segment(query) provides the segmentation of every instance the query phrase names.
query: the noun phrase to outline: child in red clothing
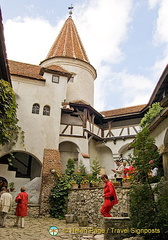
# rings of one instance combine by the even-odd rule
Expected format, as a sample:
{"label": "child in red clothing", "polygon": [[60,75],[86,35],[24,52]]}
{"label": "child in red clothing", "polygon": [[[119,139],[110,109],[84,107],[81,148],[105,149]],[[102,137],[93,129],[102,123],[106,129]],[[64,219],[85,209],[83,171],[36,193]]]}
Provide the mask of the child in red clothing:
{"label": "child in red clothing", "polygon": [[28,203],[28,195],[25,191],[25,188],[23,187],[22,186],[21,191],[17,196],[15,199],[15,201],[17,204],[16,211],[15,215],[17,216],[16,222],[14,226],[18,226],[19,220],[20,217],[21,221],[21,227],[24,228],[24,217],[27,216],[28,206],[27,207]]}
{"label": "child in red clothing", "polygon": [[101,178],[105,184],[104,189],[104,195],[103,193],[104,200],[104,204],[102,206],[101,211],[100,209],[101,214],[105,217],[112,217],[109,213],[111,209],[114,205],[118,203],[118,200],[116,194],[115,189],[113,185],[109,180],[107,175],[102,175]]}

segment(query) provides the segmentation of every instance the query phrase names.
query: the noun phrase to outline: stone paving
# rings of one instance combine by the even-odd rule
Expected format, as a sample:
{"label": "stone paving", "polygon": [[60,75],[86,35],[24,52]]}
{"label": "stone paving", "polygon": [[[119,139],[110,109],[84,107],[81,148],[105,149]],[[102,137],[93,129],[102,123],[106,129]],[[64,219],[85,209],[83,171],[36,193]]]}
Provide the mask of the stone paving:
{"label": "stone paving", "polygon": [[[5,228],[0,228],[0,240],[46,240],[50,239],[59,240],[65,239],[66,240],[104,240],[104,238],[103,234],[97,232],[97,231],[101,231],[100,229],[92,228],[91,226],[85,227],[79,227],[78,223],[68,223],[67,224],[65,220],[60,220],[53,218],[45,217],[33,218],[29,217],[25,217],[25,227],[23,228],[17,227],[13,227],[14,225],[14,217],[11,216],[7,218],[7,219]],[[49,234],[49,228],[51,227],[54,226],[58,228],[58,234],[54,236]]]}

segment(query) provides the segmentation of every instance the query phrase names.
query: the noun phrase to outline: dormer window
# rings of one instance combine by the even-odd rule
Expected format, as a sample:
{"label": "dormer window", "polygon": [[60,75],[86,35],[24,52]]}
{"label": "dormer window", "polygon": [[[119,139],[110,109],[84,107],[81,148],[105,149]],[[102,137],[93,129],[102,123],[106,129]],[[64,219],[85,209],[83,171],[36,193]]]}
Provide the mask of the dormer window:
{"label": "dormer window", "polygon": [[43,109],[43,115],[50,116],[50,106],[46,105],[45,105]]}
{"label": "dormer window", "polygon": [[34,103],[36,104],[33,104],[32,111],[33,114],[39,114],[40,109],[40,105],[38,103]]}
{"label": "dormer window", "polygon": [[53,75],[52,78],[52,82],[55,83],[59,83],[59,76],[55,75]]}

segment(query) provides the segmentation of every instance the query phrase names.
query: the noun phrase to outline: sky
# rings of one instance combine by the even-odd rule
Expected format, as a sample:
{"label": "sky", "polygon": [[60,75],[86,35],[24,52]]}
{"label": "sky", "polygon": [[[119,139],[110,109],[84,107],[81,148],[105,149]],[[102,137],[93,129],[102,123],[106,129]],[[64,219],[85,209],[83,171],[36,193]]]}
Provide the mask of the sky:
{"label": "sky", "polygon": [[165,68],[168,62],[168,0],[0,0],[0,4],[2,12],[5,38],[8,59],[37,65],[45,58],[65,21],[68,17],[68,7],[72,6],[74,7],[72,16],[85,49],[90,62],[97,71],[97,78],[94,84],[94,106],[97,111],[101,111],[114,109],[143,104],[147,104],[161,75]]}

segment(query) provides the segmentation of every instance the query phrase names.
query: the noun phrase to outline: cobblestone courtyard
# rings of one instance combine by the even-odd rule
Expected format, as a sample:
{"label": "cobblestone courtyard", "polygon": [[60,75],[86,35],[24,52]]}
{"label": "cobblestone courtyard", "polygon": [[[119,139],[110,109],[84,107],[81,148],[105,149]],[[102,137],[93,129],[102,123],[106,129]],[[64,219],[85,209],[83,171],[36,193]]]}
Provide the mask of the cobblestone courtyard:
{"label": "cobblestone courtyard", "polygon": [[[11,215],[10,218],[7,218],[6,228],[0,228],[0,240],[46,240],[50,239],[59,240],[63,239],[72,240],[89,240],[94,239],[103,240],[104,238],[102,234],[96,234],[92,232],[92,228],[90,227],[85,227],[83,228],[79,227],[78,223],[67,224],[64,220],[57,220],[59,219],[45,217],[35,218],[26,217],[25,220],[25,226],[26,227],[22,228],[13,227],[14,223],[14,219]],[[58,228],[58,234],[54,236],[50,235],[49,230],[51,226],[54,226]]]}

